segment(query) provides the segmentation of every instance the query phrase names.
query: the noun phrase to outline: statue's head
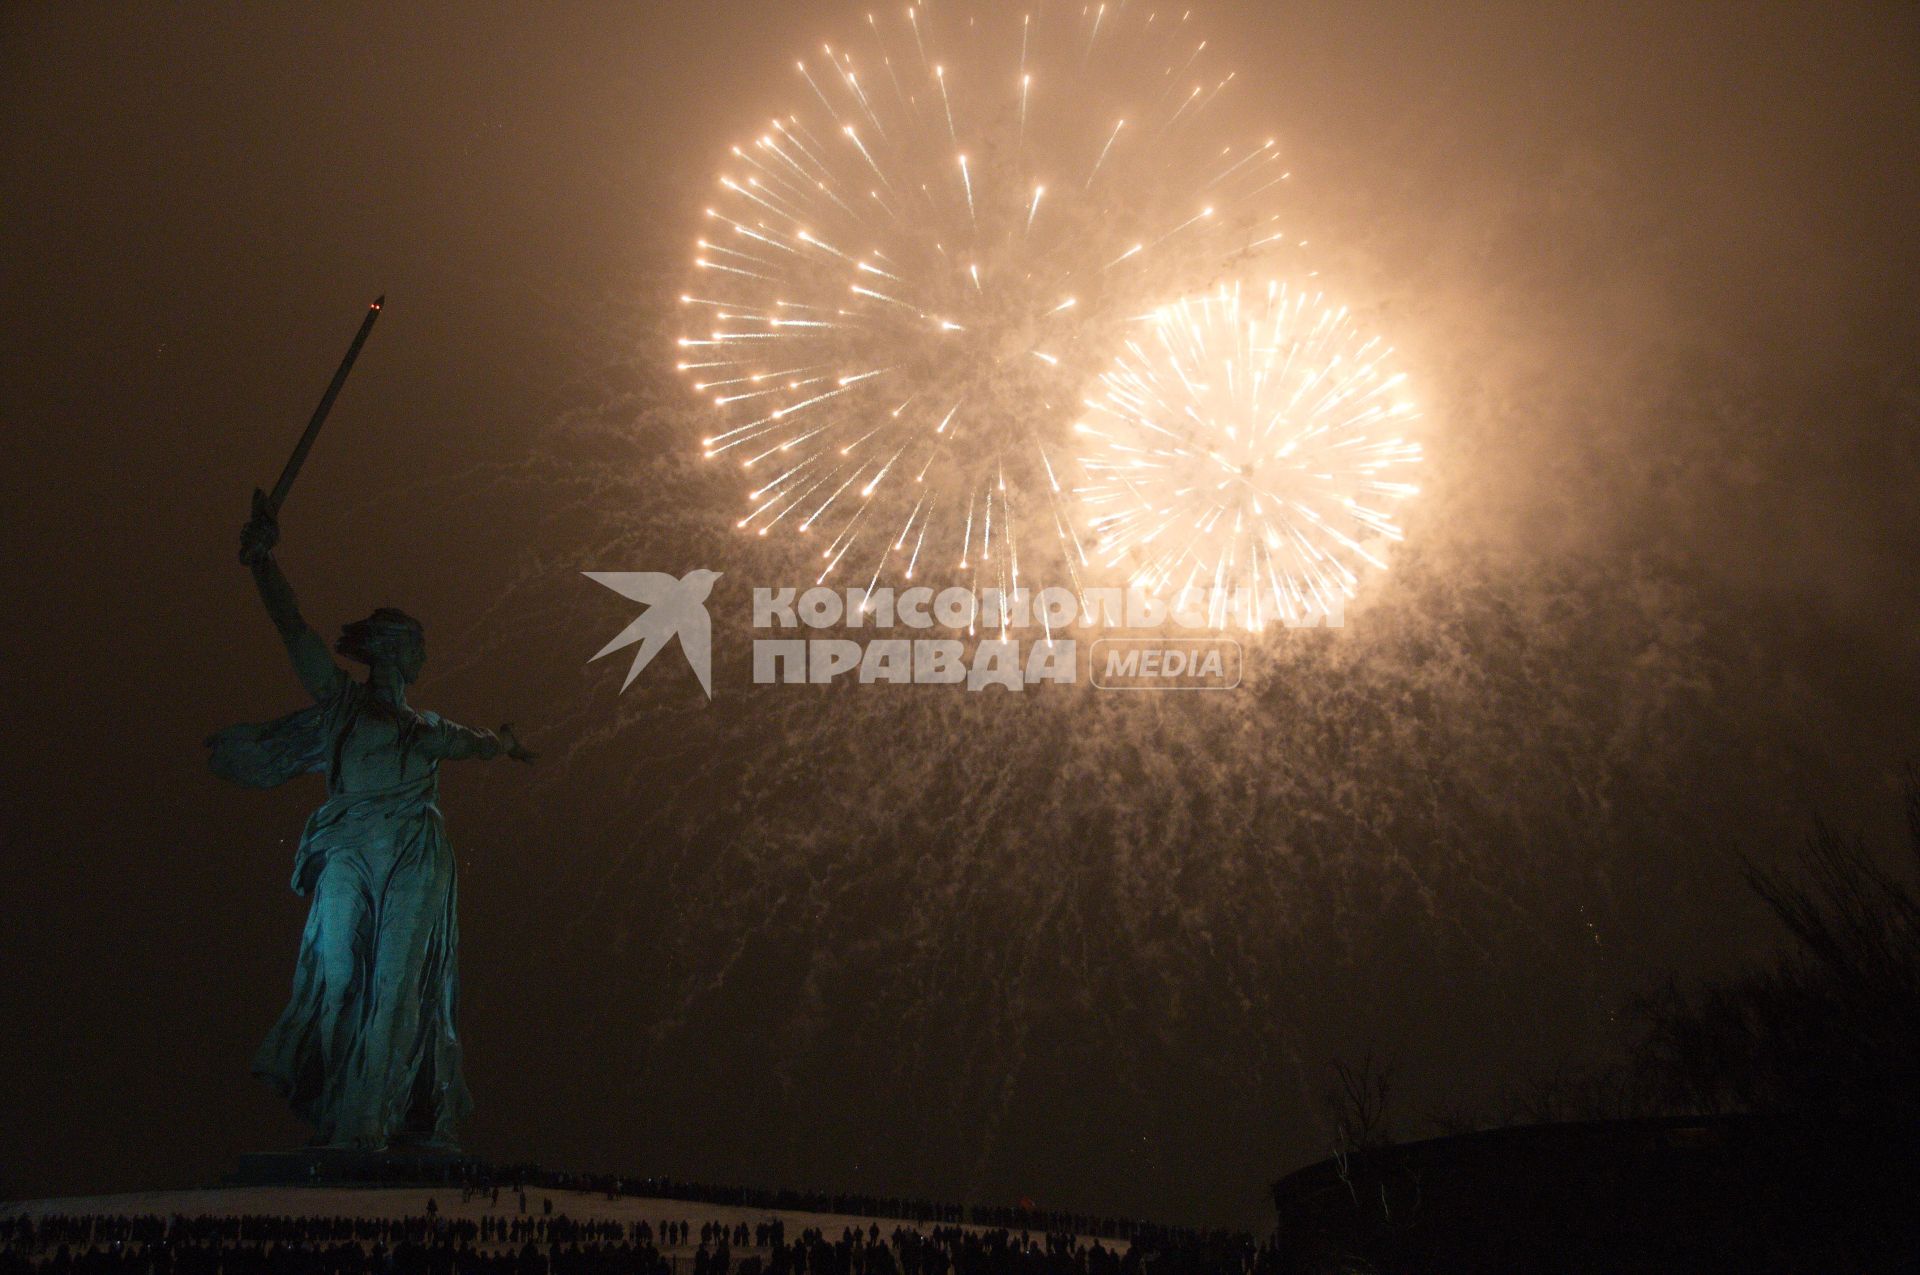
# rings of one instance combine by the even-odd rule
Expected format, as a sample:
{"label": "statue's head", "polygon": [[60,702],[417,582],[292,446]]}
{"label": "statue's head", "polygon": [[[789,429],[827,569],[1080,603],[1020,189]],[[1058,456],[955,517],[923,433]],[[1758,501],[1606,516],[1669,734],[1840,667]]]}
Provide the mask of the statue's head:
{"label": "statue's head", "polygon": [[373,668],[383,665],[395,667],[407,684],[417,680],[425,661],[424,631],[419,621],[396,608],[380,607],[365,619],[345,625],[335,646],[337,653]]}

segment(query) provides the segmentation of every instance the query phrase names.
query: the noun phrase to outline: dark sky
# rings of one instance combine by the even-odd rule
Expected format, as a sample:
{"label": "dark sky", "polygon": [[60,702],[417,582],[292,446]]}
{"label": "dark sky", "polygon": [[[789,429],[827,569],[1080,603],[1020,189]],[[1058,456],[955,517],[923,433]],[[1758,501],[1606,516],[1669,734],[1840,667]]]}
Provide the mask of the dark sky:
{"label": "dark sky", "polygon": [[[670,676],[616,695],[621,670],[585,661],[628,615],[577,571],[726,566],[719,607],[775,566],[723,533],[738,496],[689,460],[701,427],[670,370],[671,307],[716,155],[790,98],[793,52],[859,22],[858,7],[734,2],[699,6],[8,6],[0,14],[0,416],[7,570],[4,889],[0,889],[0,1191],[12,1195],[211,1180],[239,1154],[299,1136],[245,1064],[282,1001],[304,906],[285,890],[291,847],[317,786],[245,794],[206,773],[197,741],[211,728],[292,708],[297,691],[231,547],[252,486],[270,482],[369,297],[391,303],[287,511],[282,560],[322,631],[386,602],[424,616],[435,656],[417,700],[479,725],[514,717],[545,756],[534,774],[498,766],[449,775],[444,802],[462,858],[466,1040],[481,1154],[750,1182],[921,1192],[1258,1224],[1263,1183],[1326,1148],[1318,1103],[1328,1058],[1375,1049],[1398,1060],[1404,1119],[1479,1104],[1617,1048],[1622,999],[1657,976],[1719,970],[1767,941],[1733,856],[1782,854],[1813,813],[1884,827],[1914,745],[1916,629],[1920,30],[1914,6],[1229,4],[1197,11],[1247,81],[1237,108],[1282,139],[1321,271],[1394,331],[1425,388],[1431,475],[1391,582],[1344,634],[1276,637],[1230,707],[1126,707],[1095,697],[901,699],[742,689],[709,705]],[[716,655],[738,688],[743,646]]]}

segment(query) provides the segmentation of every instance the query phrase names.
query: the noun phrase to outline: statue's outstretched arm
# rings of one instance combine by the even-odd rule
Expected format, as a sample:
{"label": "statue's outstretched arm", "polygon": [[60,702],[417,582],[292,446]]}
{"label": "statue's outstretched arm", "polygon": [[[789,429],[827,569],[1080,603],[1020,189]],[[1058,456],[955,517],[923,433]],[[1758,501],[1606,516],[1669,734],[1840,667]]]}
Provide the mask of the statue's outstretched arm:
{"label": "statue's outstretched arm", "polygon": [[250,569],[263,604],[287,648],[295,670],[303,685],[316,700],[326,699],[336,692],[347,676],[334,661],[323,640],[302,618],[293,590],[271,553],[279,535],[277,522],[262,493],[256,490],[253,516],[241,533],[240,559]]}
{"label": "statue's outstretched arm", "polygon": [[524,747],[516,737],[511,723],[505,724],[496,732],[466,727],[442,718],[438,720],[426,743],[428,753],[442,760],[491,759],[502,755],[530,763],[536,755]]}

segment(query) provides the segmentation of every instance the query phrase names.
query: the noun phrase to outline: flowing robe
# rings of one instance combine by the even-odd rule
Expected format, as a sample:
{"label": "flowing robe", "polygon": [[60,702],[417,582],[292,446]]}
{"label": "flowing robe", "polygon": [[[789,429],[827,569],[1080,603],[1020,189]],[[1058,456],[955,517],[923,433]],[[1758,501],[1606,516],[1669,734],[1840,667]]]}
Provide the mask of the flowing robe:
{"label": "flowing robe", "polygon": [[295,858],[293,890],[312,897],[288,1005],[260,1048],[252,1065],[330,1145],[376,1147],[399,1141],[452,1145],[456,1121],[470,1110],[456,1026],[459,989],[456,864],[437,802],[438,765],[442,759],[498,754],[496,738],[375,697],[366,685],[342,677],[336,691],[312,707],[263,726],[235,726],[208,739],[214,771],[237,782],[264,788],[316,770],[328,774],[328,799],[307,821]]}

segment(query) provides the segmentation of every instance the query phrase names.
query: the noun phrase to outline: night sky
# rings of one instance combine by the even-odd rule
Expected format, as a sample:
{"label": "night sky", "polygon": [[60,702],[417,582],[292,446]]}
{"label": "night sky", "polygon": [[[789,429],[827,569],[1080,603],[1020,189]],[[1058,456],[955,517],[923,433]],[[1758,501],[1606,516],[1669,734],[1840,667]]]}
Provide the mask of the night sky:
{"label": "night sky", "polygon": [[[246,1064],[283,1002],[304,908],[286,877],[317,779],[262,794],[223,786],[203,766],[202,735],[295,708],[301,693],[233,551],[251,487],[270,484],[369,298],[390,302],[284,514],[280,560],[321,632],[387,603],[424,619],[431,659],[414,701],[476,726],[515,720],[541,762],[450,768],[442,799],[461,860],[465,1042],[479,1155],[722,1181],[1004,1201],[1260,1226],[1267,1182],[1328,1150],[1321,1096],[1333,1057],[1391,1056],[1404,1128],[1618,1056],[1633,992],[1726,969],[1772,941],[1737,859],[1777,860],[1820,813],[1844,826],[1889,827],[1915,739],[1919,543],[1920,11],[1913,6],[1225,4],[1195,10],[1245,81],[1233,108],[1287,148],[1296,218],[1323,279],[1394,336],[1426,408],[1427,474],[1401,559],[1338,633],[1275,633],[1251,651],[1246,686],[1220,698],[747,686],[747,589],[795,578],[780,546],[738,536],[739,483],[697,455],[705,420],[672,367],[677,295],[720,155],[795,97],[793,54],[862,23],[859,6],[731,2],[713,5],[297,7],[7,6],[0,14],[0,409],[7,589],[0,1035],[0,1195],[208,1182],[244,1151],[296,1144],[301,1132]],[[619,695],[625,660],[586,661],[633,613],[579,571],[718,569],[714,702],[671,660]]]}

